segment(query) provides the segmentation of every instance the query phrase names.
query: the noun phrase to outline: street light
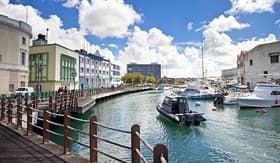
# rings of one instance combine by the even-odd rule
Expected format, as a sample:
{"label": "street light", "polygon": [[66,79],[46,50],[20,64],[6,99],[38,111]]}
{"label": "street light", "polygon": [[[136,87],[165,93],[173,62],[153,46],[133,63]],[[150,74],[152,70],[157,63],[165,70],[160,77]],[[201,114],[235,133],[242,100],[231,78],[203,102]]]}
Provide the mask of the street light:
{"label": "street light", "polygon": [[71,74],[72,78],[73,76],[74,86],[74,92],[75,90],[75,79],[77,75],[76,71],[74,69]]}

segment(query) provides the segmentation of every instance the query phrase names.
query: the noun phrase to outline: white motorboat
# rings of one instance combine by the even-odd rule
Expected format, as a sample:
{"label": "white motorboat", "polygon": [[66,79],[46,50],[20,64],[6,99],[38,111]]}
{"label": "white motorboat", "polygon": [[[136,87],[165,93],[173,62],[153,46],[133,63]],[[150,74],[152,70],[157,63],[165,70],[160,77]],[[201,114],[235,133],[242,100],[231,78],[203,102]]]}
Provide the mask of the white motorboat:
{"label": "white motorboat", "polygon": [[241,108],[242,107],[267,107],[280,106],[280,85],[268,83],[257,83],[257,84],[252,95],[247,96],[245,97],[241,97],[237,98],[237,101]]}
{"label": "white motorboat", "polygon": [[189,84],[186,84],[185,88],[182,89],[176,92],[177,94],[181,96],[185,96],[188,97],[192,95],[197,94],[200,92],[196,86],[194,85],[196,84],[191,83],[187,83]]}
{"label": "white motorboat", "polygon": [[228,95],[224,96],[224,99],[223,104],[228,105],[232,105],[237,104],[237,99],[241,97],[245,97],[250,95],[248,91],[248,90],[247,86],[243,85],[237,85],[233,86],[230,90]]}

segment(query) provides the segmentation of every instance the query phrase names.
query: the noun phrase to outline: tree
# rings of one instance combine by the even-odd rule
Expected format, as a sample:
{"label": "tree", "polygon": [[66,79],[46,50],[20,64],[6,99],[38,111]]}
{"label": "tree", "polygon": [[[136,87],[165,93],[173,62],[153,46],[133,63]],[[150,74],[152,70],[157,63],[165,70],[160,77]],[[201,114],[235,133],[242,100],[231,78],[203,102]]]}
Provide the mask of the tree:
{"label": "tree", "polygon": [[122,78],[121,80],[125,83],[139,84],[144,82],[145,80],[145,78],[142,74],[138,73],[127,73],[129,74],[125,74]]}
{"label": "tree", "polygon": [[156,79],[152,76],[147,76],[145,80],[146,83],[155,83],[156,81]]}

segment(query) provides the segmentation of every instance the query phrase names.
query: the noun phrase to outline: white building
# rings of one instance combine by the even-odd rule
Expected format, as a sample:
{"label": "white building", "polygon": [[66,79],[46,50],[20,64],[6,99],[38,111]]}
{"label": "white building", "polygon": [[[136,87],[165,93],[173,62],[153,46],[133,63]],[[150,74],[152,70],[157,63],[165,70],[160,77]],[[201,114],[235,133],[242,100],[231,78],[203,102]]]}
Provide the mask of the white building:
{"label": "white building", "polygon": [[237,68],[230,68],[232,69],[228,69],[222,70],[222,79],[225,80],[230,79],[230,80],[238,78],[237,77]]}
{"label": "white building", "polygon": [[0,94],[6,94],[14,92],[19,87],[27,87],[29,79],[29,64],[28,60],[29,50],[29,42],[32,37],[32,30],[31,26],[21,21],[19,21],[9,18],[6,16],[0,15],[0,77],[0,83],[1,87],[0,88]]}
{"label": "white building", "polygon": [[81,49],[82,50],[77,50],[75,51],[79,53],[79,63],[80,71],[79,73],[80,89],[88,89],[103,88],[107,88],[111,87],[111,83],[110,78],[111,78],[110,69],[110,65],[111,65],[110,61],[106,59],[99,54],[99,51],[97,51],[93,54]]}
{"label": "white building", "polygon": [[253,89],[256,85],[257,82],[261,82],[268,81],[275,79],[280,79],[280,65],[279,61],[280,49],[280,41],[276,42],[275,42],[264,44],[259,45],[249,51],[241,51],[241,53],[237,58],[238,77],[241,84],[245,84],[249,86],[250,89]]}
{"label": "white building", "polygon": [[115,64],[111,64],[111,79],[112,77],[111,84],[114,88],[115,87],[119,86],[121,83],[120,67],[120,66]]}

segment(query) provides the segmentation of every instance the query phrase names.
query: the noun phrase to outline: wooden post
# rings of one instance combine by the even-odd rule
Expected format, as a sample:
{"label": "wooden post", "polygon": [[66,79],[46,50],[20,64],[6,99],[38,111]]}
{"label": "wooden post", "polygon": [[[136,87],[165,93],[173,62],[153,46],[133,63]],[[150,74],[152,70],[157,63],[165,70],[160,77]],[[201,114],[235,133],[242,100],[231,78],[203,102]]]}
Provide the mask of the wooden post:
{"label": "wooden post", "polygon": [[53,110],[53,96],[49,96],[49,110]]}
{"label": "wooden post", "polygon": [[22,108],[21,104],[22,106],[21,96],[18,96],[17,99],[17,129],[23,128],[22,127]]}
{"label": "wooden post", "polygon": [[49,135],[47,130],[49,129],[49,125],[47,121],[49,120],[49,116],[47,110],[48,112],[48,108],[46,107],[44,108],[43,119],[43,145],[46,141],[47,143],[49,139]]}
{"label": "wooden post", "polygon": [[90,162],[93,163],[97,163],[97,138],[94,136],[97,136],[97,126],[95,122],[97,121],[97,120],[96,116],[92,116],[90,119]]}
{"label": "wooden post", "polygon": [[166,163],[168,163],[168,150],[166,146],[162,144],[158,144],[154,147],[153,152],[153,157],[154,161],[152,162],[157,163],[161,163],[161,157],[163,157],[165,159]]}
{"label": "wooden post", "polygon": [[58,94],[56,94],[55,97],[54,108],[54,112],[57,113],[57,108],[58,98]]}
{"label": "wooden post", "polygon": [[30,109],[30,105],[28,103],[28,97],[26,94],[25,98],[26,102],[25,100],[26,104],[27,110],[27,135],[31,135],[32,133],[32,110]]}
{"label": "wooden post", "polygon": [[35,104],[34,108],[37,109],[38,109],[38,96],[36,94],[34,97]]}
{"label": "wooden post", "polygon": [[68,116],[70,115],[70,111],[66,110],[64,112],[64,154],[69,154],[71,150],[70,145],[70,139],[68,138],[70,135],[70,131],[68,127],[69,125],[70,127],[70,118]]}
{"label": "wooden post", "polygon": [[8,97],[8,124],[11,124],[12,122],[12,106],[11,99],[12,98]]}
{"label": "wooden post", "polygon": [[140,126],[136,124],[132,126],[131,129],[131,142],[132,150],[131,148],[132,152],[131,150],[132,154],[132,163],[140,163],[140,157],[137,153],[136,150],[137,148],[140,152],[140,139],[136,134],[137,131],[140,135]]}
{"label": "wooden post", "polygon": [[5,118],[5,110],[6,106],[5,108],[6,104],[6,97],[3,97],[1,100],[1,120],[4,120]]}

